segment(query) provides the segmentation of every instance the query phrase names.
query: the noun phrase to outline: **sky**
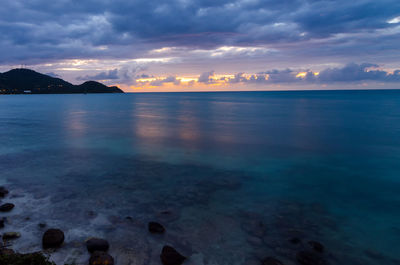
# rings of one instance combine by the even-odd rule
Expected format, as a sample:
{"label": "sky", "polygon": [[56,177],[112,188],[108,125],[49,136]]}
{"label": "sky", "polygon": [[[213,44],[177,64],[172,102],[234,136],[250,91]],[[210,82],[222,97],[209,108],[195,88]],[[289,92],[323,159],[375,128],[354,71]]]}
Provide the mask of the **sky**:
{"label": "sky", "polygon": [[261,90],[332,89],[361,89],[400,88],[400,0],[242,0],[234,1],[212,0],[39,0],[2,0],[0,11],[0,73],[15,68],[24,67],[64,79],[76,85],[91,79],[110,85],[116,85],[128,92],[175,91],[228,91]]}

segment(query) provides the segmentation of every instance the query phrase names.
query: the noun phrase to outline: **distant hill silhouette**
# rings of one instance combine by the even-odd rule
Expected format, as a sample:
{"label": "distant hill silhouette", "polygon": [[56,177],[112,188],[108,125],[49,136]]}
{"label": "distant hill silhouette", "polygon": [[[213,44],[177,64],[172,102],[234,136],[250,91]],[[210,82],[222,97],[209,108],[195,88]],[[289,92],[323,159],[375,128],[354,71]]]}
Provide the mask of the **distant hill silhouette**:
{"label": "distant hill silhouette", "polygon": [[42,74],[29,69],[14,69],[4,73],[0,73],[0,94],[25,94],[29,93],[34,94],[60,94],[83,93],[123,93],[123,91],[117,87],[109,87],[94,81],[88,81],[80,85],[74,85],[61,79]]}

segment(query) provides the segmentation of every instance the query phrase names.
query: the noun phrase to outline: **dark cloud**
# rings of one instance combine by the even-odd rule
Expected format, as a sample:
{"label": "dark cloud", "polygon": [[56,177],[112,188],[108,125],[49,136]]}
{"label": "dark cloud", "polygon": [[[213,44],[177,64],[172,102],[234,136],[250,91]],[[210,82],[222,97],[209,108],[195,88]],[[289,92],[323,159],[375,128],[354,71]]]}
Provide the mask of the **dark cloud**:
{"label": "dark cloud", "polygon": [[320,37],[327,36],[338,33],[352,33],[391,27],[387,22],[388,18],[398,15],[400,8],[400,2],[396,0],[370,1],[356,1],[304,1],[308,4],[302,6],[305,7],[299,11],[293,16],[293,21],[299,24],[304,31],[309,33],[315,37]]}
{"label": "dark cloud", "polygon": [[[121,0],[54,1],[44,0],[27,1],[23,0],[3,0],[0,12],[0,49],[10,51],[1,53],[0,60],[4,62],[18,62],[31,59],[33,62],[72,58],[103,58],[116,57],[121,58],[142,56],[150,49],[166,46],[176,46],[209,49],[223,45],[254,46],[270,45],[286,51],[287,47],[281,46],[298,42],[306,51],[308,44],[300,43],[322,39],[328,42],[328,53],[336,49],[329,44],[338,40],[329,38],[342,34],[361,34],[357,36],[353,36],[348,44],[349,54],[362,44],[363,34],[385,29],[392,29],[397,25],[386,22],[400,14],[400,0],[356,0],[352,1],[344,0],[331,1],[313,0],[256,0],[252,1],[204,0],[158,0],[154,1],[142,0],[133,1]],[[381,47],[376,43],[374,52],[379,53]],[[371,35],[369,41],[377,37]]]}
{"label": "dark cloud", "polygon": [[158,79],[155,80],[151,82],[150,83],[151,86],[161,86],[166,83],[173,83],[174,85],[178,85],[180,84],[180,80],[173,76],[169,76],[169,77]]}
{"label": "dark cloud", "polygon": [[127,64],[122,66],[122,67],[111,70],[98,73],[93,75],[89,75],[79,76],[74,79],[81,81],[93,80],[100,81],[105,81],[106,84],[120,83],[128,85],[133,85],[137,84],[137,79],[152,77],[146,74],[140,74],[141,71],[146,71],[147,67],[136,63]]}
{"label": "dark cloud", "polygon": [[267,71],[260,74],[265,74],[269,76],[270,77],[266,80],[273,83],[286,83],[295,82],[297,81],[296,76],[296,74],[290,69],[287,69],[283,70],[277,70]]}
{"label": "dark cloud", "polygon": [[215,71],[208,71],[210,72],[205,72],[200,75],[197,81],[197,82],[202,83],[208,84],[215,83],[215,81],[212,77],[214,76]]}
{"label": "dark cloud", "polygon": [[318,80],[321,82],[325,82],[329,83],[334,82],[346,82],[369,81],[394,82],[400,82],[400,76],[398,70],[393,73],[389,73],[385,71],[379,70],[374,70],[369,68],[375,68],[379,66],[375,64],[366,63],[360,64],[351,63],[342,68],[329,68],[322,71],[320,73],[318,76]]}
{"label": "dark cloud", "polygon": [[238,73],[233,76],[235,77],[228,80],[230,83],[234,83],[233,84],[242,82],[247,81],[245,76],[244,75],[243,71],[242,73]]}
{"label": "dark cloud", "polygon": [[115,80],[120,79],[119,75],[118,74],[118,69],[113,69],[115,70],[110,70],[107,72],[103,72],[93,75],[89,75],[77,77],[76,80],[86,81],[89,80]]}
{"label": "dark cloud", "polygon": [[153,77],[147,74],[140,74],[142,75],[138,75],[137,74],[136,79],[145,78],[149,78]]}
{"label": "dark cloud", "polygon": [[119,69],[119,77],[118,81],[124,84],[131,85],[135,85],[137,79],[143,78],[145,77],[140,77],[142,76],[137,74],[143,71],[147,70],[147,67],[142,65],[136,64],[128,64]]}
{"label": "dark cloud", "polygon": [[376,64],[366,63],[361,64],[351,63],[339,68],[328,68],[323,70],[317,74],[309,70],[305,71],[301,71],[302,75],[298,76],[300,72],[289,69],[281,70],[274,70],[262,72],[256,75],[251,75],[247,79],[243,73],[236,74],[234,78],[229,79],[229,83],[262,83],[266,84],[289,83],[316,83],[331,84],[343,82],[353,83],[360,82],[371,81],[387,83],[396,82],[400,82],[400,70],[393,71],[393,73],[381,70],[373,69],[380,66]]}

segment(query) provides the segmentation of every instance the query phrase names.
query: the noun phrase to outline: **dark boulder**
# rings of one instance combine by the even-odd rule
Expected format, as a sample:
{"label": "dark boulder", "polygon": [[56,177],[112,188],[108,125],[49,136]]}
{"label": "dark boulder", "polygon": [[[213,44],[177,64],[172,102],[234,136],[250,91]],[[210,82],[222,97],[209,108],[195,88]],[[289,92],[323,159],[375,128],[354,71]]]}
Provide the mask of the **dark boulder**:
{"label": "dark boulder", "polygon": [[186,259],[187,258],[183,256],[174,249],[173,247],[169,246],[164,246],[161,253],[160,257],[163,264],[164,265],[181,265]]}
{"label": "dark boulder", "polygon": [[3,198],[10,192],[2,186],[0,188],[0,198]]}
{"label": "dark boulder", "polygon": [[97,216],[97,213],[91,210],[89,210],[88,212],[87,210],[87,215],[89,218],[93,218]]}
{"label": "dark boulder", "polygon": [[165,228],[160,224],[156,222],[149,222],[148,224],[148,228],[149,232],[157,234],[163,234],[165,232]]}
{"label": "dark boulder", "polygon": [[95,251],[91,256],[89,260],[89,265],[114,265],[114,260],[112,256],[104,252],[99,251]]}
{"label": "dark boulder", "polygon": [[297,253],[296,258],[299,263],[303,265],[325,265],[327,264],[325,260],[319,255],[314,252],[308,251],[301,251]]}
{"label": "dark boulder", "polygon": [[0,252],[0,264],[3,265],[55,265],[55,263],[49,261],[48,257],[47,257],[40,252],[29,253],[25,254],[17,253],[10,249],[2,249]]}
{"label": "dark boulder", "polygon": [[11,255],[15,254],[15,251],[11,249],[5,248],[0,248],[0,255]]}
{"label": "dark boulder", "polygon": [[109,242],[108,244],[107,240],[99,238],[90,238],[90,239],[86,241],[86,245],[87,249],[90,253],[92,253],[96,251],[100,251],[104,252],[108,251],[109,247]]}
{"label": "dark boulder", "polygon": [[6,203],[0,206],[0,212],[7,212],[11,211],[14,207],[15,205],[11,203]]}
{"label": "dark boulder", "polygon": [[5,222],[8,220],[4,217],[0,219],[0,228],[4,228],[5,224]]}
{"label": "dark boulder", "polygon": [[308,243],[316,252],[323,253],[324,250],[324,246],[320,243],[316,241],[309,241]]}
{"label": "dark boulder", "polygon": [[46,227],[46,223],[40,223],[37,225],[41,228],[45,228]]}
{"label": "dark boulder", "polygon": [[272,257],[268,257],[266,258],[262,261],[262,265],[283,265],[283,263],[277,259]]}
{"label": "dark boulder", "polygon": [[48,229],[44,234],[42,240],[43,249],[44,248],[56,248],[61,246],[64,241],[64,232],[59,229]]}
{"label": "dark boulder", "polygon": [[301,239],[300,239],[296,237],[293,238],[289,240],[292,244],[297,244],[301,243]]}
{"label": "dark boulder", "polygon": [[21,234],[17,232],[8,232],[4,233],[2,237],[4,241],[5,240],[10,240],[18,238],[22,235]]}

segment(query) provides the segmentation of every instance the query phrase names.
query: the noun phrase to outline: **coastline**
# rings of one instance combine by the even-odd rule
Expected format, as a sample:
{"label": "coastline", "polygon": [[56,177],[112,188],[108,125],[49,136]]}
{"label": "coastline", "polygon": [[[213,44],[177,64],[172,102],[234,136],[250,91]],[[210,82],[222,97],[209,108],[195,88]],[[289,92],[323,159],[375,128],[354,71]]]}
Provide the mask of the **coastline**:
{"label": "coastline", "polygon": [[[206,257],[189,247],[190,243],[184,242],[179,239],[175,240],[177,249],[169,245],[174,233],[169,234],[169,229],[157,222],[143,223],[134,216],[128,216],[121,218],[114,216],[112,221],[113,225],[122,229],[123,234],[118,234],[118,240],[128,244],[136,244],[138,248],[129,250],[123,247],[119,251],[120,246],[115,245],[115,240],[109,243],[107,238],[102,239],[103,233],[84,232],[85,226],[78,229],[67,229],[62,232],[62,240],[57,242],[55,246],[45,247],[44,238],[48,231],[61,228],[61,232],[65,227],[62,222],[57,224],[53,221],[47,224],[45,219],[36,224],[29,216],[31,210],[39,211],[50,210],[45,207],[47,198],[39,195],[32,198],[26,195],[24,190],[12,190],[2,198],[1,204],[15,203],[15,207],[5,212],[1,212],[2,218],[6,216],[5,225],[1,232],[3,237],[7,234],[14,235],[6,241],[0,252],[0,261],[9,261],[22,262],[35,260],[34,265],[102,265],[151,264],[176,265],[183,264],[193,265],[204,264]],[[244,212],[245,223],[235,229],[246,231],[246,241],[253,249],[257,251],[256,258],[244,259],[241,263],[248,265],[277,265],[286,264],[290,265],[297,259],[299,264],[308,265],[326,264],[324,246],[317,241],[304,239],[310,236],[309,231],[307,237],[304,231],[286,227],[276,223],[267,224],[256,215]],[[160,211],[155,220],[162,220],[171,227],[170,221],[176,220],[174,209]],[[260,251],[265,244],[269,248],[274,249],[281,253],[280,258],[275,257],[267,251]],[[268,239],[271,235],[271,225],[277,226],[274,228],[278,234],[272,238],[281,238],[282,242],[272,241]],[[133,241],[128,232],[134,228],[140,230],[141,237],[136,237]],[[94,244],[102,252],[93,252],[88,245],[89,240],[101,241]],[[87,219],[96,218],[97,213],[89,211]],[[208,229],[199,230],[207,237],[209,233],[213,233]],[[144,245],[139,241],[146,237],[148,242]],[[234,224],[224,223],[227,228]],[[283,255],[288,257],[281,262]],[[42,204],[42,209],[35,207]],[[17,251],[12,250],[15,244]],[[114,263],[114,254],[117,258]],[[279,235],[282,231],[285,235]],[[1,186],[0,191],[5,189]],[[75,209],[71,209],[72,214]],[[21,230],[17,229],[25,227]]]}
{"label": "coastline", "polygon": [[[11,201],[16,198],[22,198],[17,194],[10,193],[4,186],[0,186],[0,212],[3,216],[0,220],[0,228],[2,231],[2,236],[3,243],[0,243],[0,264],[5,265],[23,265],[27,264],[34,265],[58,265],[56,264],[71,265],[85,264],[94,265],[112,265],[116,264],[113,257],[108,252],[110,245],[106,239],[95,237],[90,237],[80,244],[78,242],[73,242],[75,248],[80,245],[80,255],[87,249],[87,255],[82,255],[87,257],[87,262],[83,261],[82,257],[78,260],[72,256],[68,260],[69,253],[65,253],[62,248],[67,248],[71,242],[64,242],[67,237],[61,229],[48,226],[45,222],[38,223],[36,227],[42,236],[40,244],[32,246],[35,250],[22,253],[18,252],[13,249],[13,244],[19,240],[23,240],[24,233],[12,231],[4,232],[12,222],[7,216],[13,211],[15,206]],[[187,258],[182,255],[172,247],[168,245],[164,245],[160,254],[160,259],[163,265],[178,264],[182,264]],[[164,227],[159,222],[149,222],[147,228],[149,234],[156,237],[162,235],[166,232]],[[131,216],[124,218],[130,222],[134,220]],[[28,216],[23,219],[28,223],[31,221]],[[57,259],[62,261],[55,262]]]}

